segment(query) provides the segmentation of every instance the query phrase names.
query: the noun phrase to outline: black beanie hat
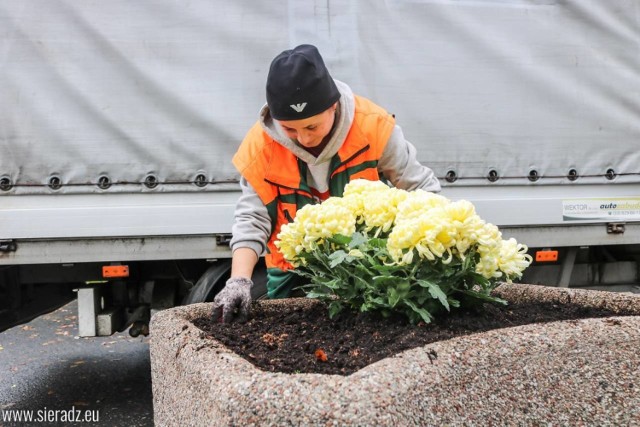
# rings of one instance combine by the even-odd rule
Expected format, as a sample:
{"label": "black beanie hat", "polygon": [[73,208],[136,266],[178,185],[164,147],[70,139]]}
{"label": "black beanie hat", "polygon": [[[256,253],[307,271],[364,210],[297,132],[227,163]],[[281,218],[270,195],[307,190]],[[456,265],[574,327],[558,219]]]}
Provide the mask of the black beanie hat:
{"label": "black beanie hat", "polygon": [[301,45],[289,50],[284,51],[272,61],[267,79],[266,90],[267,103],[272,117],[277,120],[293,120],[304,119],[318,114],[328,109],[340,98],[340,94],[324,63],[323,59],[315,46],[309,45]]}

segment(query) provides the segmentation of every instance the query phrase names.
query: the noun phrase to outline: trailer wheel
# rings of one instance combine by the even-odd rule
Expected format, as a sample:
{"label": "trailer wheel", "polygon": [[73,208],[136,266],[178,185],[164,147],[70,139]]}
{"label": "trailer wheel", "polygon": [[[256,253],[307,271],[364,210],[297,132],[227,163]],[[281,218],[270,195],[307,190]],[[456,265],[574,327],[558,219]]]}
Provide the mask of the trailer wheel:
{"label": "trailer wheel", "polygon": [[[208,302],[213,301],[214,297],[224,286],[227,280],[230,276],[231,266],[231,260],[226,259],[217,262],[208,268],[195,285],[185,297],[182,302],[184,305],[202,302]],[[266,298],[267,292],[266,284],[267,280],[266,271],[266,267],[263,259],[260,259],[254,270],[252,279],[254,283],[251,293],[254,300]]]}

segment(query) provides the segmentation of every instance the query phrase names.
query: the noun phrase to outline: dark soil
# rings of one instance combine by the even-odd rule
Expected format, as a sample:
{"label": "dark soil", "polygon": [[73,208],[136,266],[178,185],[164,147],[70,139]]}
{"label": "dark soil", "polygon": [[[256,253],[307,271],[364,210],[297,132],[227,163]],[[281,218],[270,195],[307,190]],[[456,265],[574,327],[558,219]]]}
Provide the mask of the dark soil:
{"label": "dark soil", "polygon": [[207,334],[265,371],[292,373],[315,373],[348,375],[370,364],[409,349],[460,336],[496,329],[534,323],[597,317],[607,317],[617,315],[608,310],[538,302],[534,304],[511,304],[507,306],[485,304],[481,310],[454,312],[434,323],[412,325],[401,319],[384,319],[373,315],[344,312],[332,320],[328,318],[328,310],[322,303],[306,309],[297,307],[254,316],[245,324],[225,324],[214,322],[210,319],[198,319],[193,323]]}

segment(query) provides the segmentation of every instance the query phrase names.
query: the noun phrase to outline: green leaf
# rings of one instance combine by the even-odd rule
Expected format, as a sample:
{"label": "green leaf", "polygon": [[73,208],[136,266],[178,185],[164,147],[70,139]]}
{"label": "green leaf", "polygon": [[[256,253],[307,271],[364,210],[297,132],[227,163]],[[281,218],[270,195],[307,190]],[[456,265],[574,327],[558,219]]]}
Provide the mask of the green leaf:
{"label": "green leaf", "polygon": [[306,295],[307,298],[320,299],[326,298],[328,295],[329,294],[319,292],[311,291],[309,292],[307,292]]}
{"label": "green leaf", "polygon": [[378,286],[393,285],[397,283],[398,283],[398,278],[393,276],[387,275],[379,275],[377,276],[373,276],[372,279],[374,285]]}
{"label": "green leaf", "polygon": [[383,298],[379,297],[374,297],[376,298],[370,298],[369,301],[372,304],[374,304],[378,306],[385,306],[386,304],[386,303]]}
{"label": "green leaf", "polygon": [[349,248],[355,248],[368,242],[367,238],[361,233],[357,232],[356,232],[351,236],[351,240],[348,244]]}
{"label": "green leaf", "polygon": [[344,250],[338,250],[334,252],[328,257],[330,261],[329,266],[332,268],[334,268],[341,263],[346,259],[348,255],[347,254]]}
{"label": "green leaf", "polygon": [[340,245],[347,245],[351,241],[351,237],[340,234],[336,234],[326,240],[330,242]]}
{"label": "green leaf", "polygon": [[334,301],[329,304],[329,318],[333,318],[339,313],[343,310],[343,306],[341,302],[335,301]]}
{"label": "green leaf", "polygon": [[364,280],[365,278],[370,280],[372,275],[373,271],[369,269],[361,262],[357,262],[356,264],[355,262],[355,277]]}
{"label": "green leaf", "polygon": [[508,305],[507,301],[503,299],[486,294],[481,292],[477,292],[472,290],[460,290],[459,292],[471,297],[481,300],[485,301],[492,302],[504,305]]}
{"label": "green leaf", "polygon": [[393,266],[390,266],[382,264],[375,264],[371,262],[370,261],[371,267],[372,269],[380,273],[387,275],[393,275],[393,272],[397,270],[397,267]]}
{"label": "green leaf", "polygon": [[470,249],[462,264],[462,270],[465,271],[474,270],[474,267],[476,263],[476,253],[474,248],[470,248]]}
{"label": "green leaf", "polygon": [[373,238],[369,239],[369,244],[371,247],[378,248],[382,248],[386,250],[387,240],[388,239],[376,238]]}
{"label": "green leaf", "polygon": [[455,308],[459,308],[460,306],[460,301],[457,300],[451,297],[450,297],[447,299],[450,306]]}
{"label": "green leaf", "polygon": [[427,288],[435,286],[437,286],[436,283],[430,280],[426,279],[417,279],[416,282],[422,287]]}
{"label": "green leaf", "polygon": [[361,285],[357,287],[361,289],[366,289],[371,287],[371,284],[363,278],[359,276],[354,276],[356,283],[358,283]]}
{"label": "green leaf", "polygon": [[482,287],[483,289],[488,290],[492,289],[496,286],[491,284],[491,280],[477,273],[473,273],[471,276],[474,282]]}
{"label": "green leaf", "polygon": [[389,304],[391,307],[395,307],[399,301],[401,297],[399,293],[395,288],[391,287],[390,286],[387,290]]}
{"label": "green leaf", "polygon": [[340,277],[332,278],[334,279],[323,277],[325,278],[319,277],[316,279],[314,279],[313,283],[315,283],[320,284],[320,285],[329,289],[336,289],[341,287],[342,283],[342,281]]}
{"label": "green leaf", "polygon": [[441,289],[438,285],[433,282],[426,280],[417,280],[417,283],[421,286],[427,288],[430,294],[434,299],[438,299],[443,306],[449,311],[450,309],[447,299],[446,295]]}
{"label": "green leaf", "polygon": [[425,323],[429,323],[432,321],[433,317],[428,311],[415,305],[414,303],[408,300],[403,301],[407,305],[415,312],[419,315]]}

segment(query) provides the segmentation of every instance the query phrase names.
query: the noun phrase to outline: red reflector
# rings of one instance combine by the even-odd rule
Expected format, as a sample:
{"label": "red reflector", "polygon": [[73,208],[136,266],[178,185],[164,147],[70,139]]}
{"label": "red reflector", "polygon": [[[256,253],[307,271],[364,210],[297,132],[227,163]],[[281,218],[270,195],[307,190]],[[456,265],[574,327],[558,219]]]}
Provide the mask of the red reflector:
{"label": "red reflector", "polygon": [[536,262],[553,262],[558,260],[558,251],[556,250],[542,250],[540,251],[536,251],[536,255],[535,258]]}
{"label": "red reflector", "polygon": [[127,277],[129,277],[129,267],[127,266],[117,265],[119,266],[102,266],[102,274],[104,278]]}

